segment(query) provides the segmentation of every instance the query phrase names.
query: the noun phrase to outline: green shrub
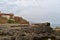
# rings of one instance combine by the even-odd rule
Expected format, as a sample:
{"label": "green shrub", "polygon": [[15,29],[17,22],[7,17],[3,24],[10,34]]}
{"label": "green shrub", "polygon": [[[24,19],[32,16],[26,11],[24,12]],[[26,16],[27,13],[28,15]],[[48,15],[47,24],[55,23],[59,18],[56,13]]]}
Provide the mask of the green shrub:
{"label": "green shrub", "polygon": [[9,19],[7,23],[15,23],[15,21],[10,19]]}

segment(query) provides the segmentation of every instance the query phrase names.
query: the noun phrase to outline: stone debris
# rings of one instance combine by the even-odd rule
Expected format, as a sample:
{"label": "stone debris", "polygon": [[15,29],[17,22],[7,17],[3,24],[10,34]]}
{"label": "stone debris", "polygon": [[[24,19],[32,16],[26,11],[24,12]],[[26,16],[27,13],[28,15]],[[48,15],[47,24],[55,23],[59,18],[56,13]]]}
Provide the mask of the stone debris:
{"label": "stone debris", "polygon": [[47,40],[50,38],[53,40],[59,40],[60,38],[60,37],[57,32],[56,32],[50,27],[50,23],[43,23],[39,24],[33,24],[37,26],[31,26],[33,25],[26,27],[20,27],[20,29],[11,29],[7,30],[4,34],[5,34],[5,39],[3,35],[2,39],[1,37],[0,40],[45,40],[47,37]]}
{"label": "stone debris", "polygon": [[[54,40],[56,40],[60,39],[60,36],[57,34],[59,33],[57,33],[50,27],[50,23],[44,23],[40,24],[34,24],[38,26],[35,27],[31,26],[33,27],[22,28],[18,34],[16,38],[16,40],[44,40],[42,39],[46,40],[44,38],[48,37],[47,38],[47,40],[48,40],[48,38],[50,38]],[[21,38],[22,37],[24,38]]]}

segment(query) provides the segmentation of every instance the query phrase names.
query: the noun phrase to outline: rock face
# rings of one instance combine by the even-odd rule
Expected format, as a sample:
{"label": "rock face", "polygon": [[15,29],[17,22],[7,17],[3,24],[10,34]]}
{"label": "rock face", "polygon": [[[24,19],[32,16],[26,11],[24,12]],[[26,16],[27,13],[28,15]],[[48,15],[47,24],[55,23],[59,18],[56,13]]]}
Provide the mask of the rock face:
{"label": "rock face", "polygon": [[21,17],[17,16],[16,16],[12,13],[2,13],[0,10],[0,24],[4,24],[9,23],[9,24],[14,23],[25,24],[30,24],[28,23],[30,22],[25,19]]}
{"label": "rock face", "polygon": [[37,26],[27,27],[21,28],[19,32],[17,33],[16,38],[15,40],[50,40],[48,39],[55,40],[59,40],[60,36],[50,27],[50,23],[44,23],[40,24],[34,24]]}
{"label": "rock face", "polygon": [[[23,26],[23,28],[21,24],[21,27],[15,28],[13,27],[10,29],[7,28],[7,29],[1,31],[0,36],[3,35],[5,37],[0,37],[0,40],[60,40],[60,37],[57,32],[56,32],[50,27],[50,23],[43,23],[39,24],[36,24],[27,26]],[[9,28],[10,28],[10,27],[9,26]]]}
{"label": "rock face", "polygon": [[21,17],[15,16],[14,18],[16,22],[20,23],[21,24],[29,24],[29,22]]}

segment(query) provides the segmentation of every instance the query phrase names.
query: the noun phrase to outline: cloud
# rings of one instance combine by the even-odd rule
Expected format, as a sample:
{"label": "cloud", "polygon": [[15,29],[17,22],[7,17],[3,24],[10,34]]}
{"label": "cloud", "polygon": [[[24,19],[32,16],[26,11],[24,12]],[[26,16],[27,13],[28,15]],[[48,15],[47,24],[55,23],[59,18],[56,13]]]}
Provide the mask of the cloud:
{"label": "cloud", "polygon": [[31,22],[44,22],[48,21],[55,24],[59,24],[60,20],[59,22],[60,18],[59,20],[60,14],[60,10],[59,12],[60,8],[60,0],[0,0],[0,10],[3,12],[11,12],[15,14],[16,15],[21,16],[25,18]]}

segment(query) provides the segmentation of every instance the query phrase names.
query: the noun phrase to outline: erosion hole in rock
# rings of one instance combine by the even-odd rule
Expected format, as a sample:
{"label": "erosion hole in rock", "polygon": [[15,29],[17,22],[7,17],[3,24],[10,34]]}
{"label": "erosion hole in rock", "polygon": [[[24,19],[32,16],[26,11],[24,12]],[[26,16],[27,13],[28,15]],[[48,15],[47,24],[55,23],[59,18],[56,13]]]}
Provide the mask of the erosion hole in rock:
{"label": "erosion hole in rock", "polygon": [[33,40],[41,40],[41,38],[35,37],[34,36]]}
{"label": "erosion hole in rock", "polygon": [[15,37],[12,37],[11,40],[15,40]]}
{"label": "erosion hole in rock", "polygon": [[26,36],[26,34],[22,34],[22,36]]}
{"label": "erosion hole in rock", "polygon": [[46,26],[50,26],[50,22],[49,24],[48,22]]}

